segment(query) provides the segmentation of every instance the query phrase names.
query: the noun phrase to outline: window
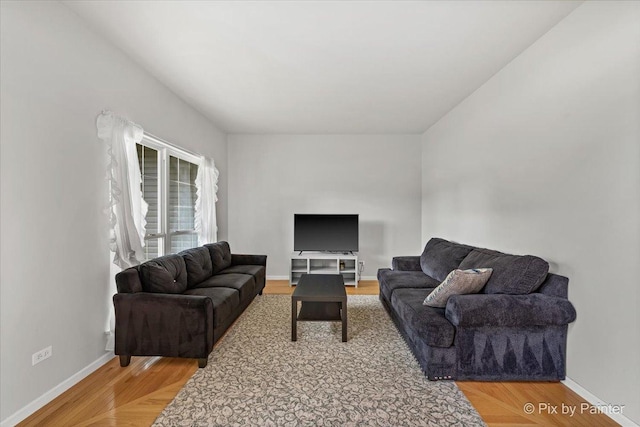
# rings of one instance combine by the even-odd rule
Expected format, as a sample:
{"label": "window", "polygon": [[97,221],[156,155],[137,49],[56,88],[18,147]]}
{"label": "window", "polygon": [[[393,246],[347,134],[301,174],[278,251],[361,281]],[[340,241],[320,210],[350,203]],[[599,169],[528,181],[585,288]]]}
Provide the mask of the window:
{"label": "window", "polygon": [[187,153],[182,152],[146,135],[137,147],[138,160],[142,177],[142,196],[149,206],[146,218],[145,254],[146,260],[163,255],[180,252],[185,249],[196,247],[198,242],[194,219],[195,213],[196,191],[195,181],[198,170],[198,158]]}

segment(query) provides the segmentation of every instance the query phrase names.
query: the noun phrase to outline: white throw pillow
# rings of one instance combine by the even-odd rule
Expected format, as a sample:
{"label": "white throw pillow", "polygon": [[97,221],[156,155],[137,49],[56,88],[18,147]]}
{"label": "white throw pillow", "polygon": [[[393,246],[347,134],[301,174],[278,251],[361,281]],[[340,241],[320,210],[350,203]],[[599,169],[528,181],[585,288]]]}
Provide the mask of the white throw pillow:
{"label": "white throw pillow", "polygon": [[489,279],[492,273],[492,268],[477,268],[475,269],[462,270],[457,269],[450,272],[442,283],[429,294],[425,299],[423,304],[428,306],[445,308],[449,296],[476,293],[482,289]]}

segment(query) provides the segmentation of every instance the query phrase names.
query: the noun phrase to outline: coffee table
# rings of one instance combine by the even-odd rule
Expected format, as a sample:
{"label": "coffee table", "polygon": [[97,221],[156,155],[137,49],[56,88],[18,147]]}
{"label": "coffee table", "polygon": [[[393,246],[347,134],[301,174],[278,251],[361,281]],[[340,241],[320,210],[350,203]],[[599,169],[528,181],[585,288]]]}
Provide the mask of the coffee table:
{"label": "coffee table", "polygon": [[[342,342],[347,342],[347,296],[342,275],[336,274],[303,274],[298,283],[292,295],[292,341],[297,341],[297,321],[342,321]],[[298,314],[298,300],[303,303]]]}

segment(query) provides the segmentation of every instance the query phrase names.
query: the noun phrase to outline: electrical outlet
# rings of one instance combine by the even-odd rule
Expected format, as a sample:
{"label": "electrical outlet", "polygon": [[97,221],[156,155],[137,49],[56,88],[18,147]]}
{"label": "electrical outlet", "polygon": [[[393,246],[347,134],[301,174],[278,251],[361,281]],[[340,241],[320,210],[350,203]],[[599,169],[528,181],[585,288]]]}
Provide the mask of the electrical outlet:
{"label": "electrical outlet", "polygon": [[363,266],[364,268],[365,262],[364,260],[360,260],[359,263],[359,264],[362,268]]}
{"label": "electrical outlet", "polygon": [[37,352],[32,355],[32,366],[33,366],[52,356],[52,346],[49,346]]}

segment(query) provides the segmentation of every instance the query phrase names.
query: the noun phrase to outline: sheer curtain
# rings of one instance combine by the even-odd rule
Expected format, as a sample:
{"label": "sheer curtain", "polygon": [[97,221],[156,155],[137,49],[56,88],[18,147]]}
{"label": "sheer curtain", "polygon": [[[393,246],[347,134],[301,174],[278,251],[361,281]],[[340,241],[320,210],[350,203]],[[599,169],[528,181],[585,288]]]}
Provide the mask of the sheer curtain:
{"label": "sheer curtain", "polygon": [[106,143],[109,156],[108,178],[110,185],[109,201],[110,205],[111,238],[110,245],[114,255],[113,263],[124,269],[139,264],[144,258],[143,248],[146,222],[145,218],[149,205],[142,199],[141,184],[141,174],[137,158],[136,143],[140,142],[143,136],[143,128],[110,112],[103,112],[97,119],[98,137]]}
{"label": "sheer curtain", "polygon": [[[139,126],[110,112],[104,112],[98,116],[96,123],[98,136],[106,145],[109,158],[108,173],[109,186],[110,248],[114,254],[113,263],[123,269],[139,264],[144,258],[143,248],[146,222],[145,218],[149,205],[142,199],[141,184],[141,175],[137,156],[136,143],[140,142],[143,136],[143,129]],[[110,304],[109,334],[106,346],[107,351],[114,350],[115,315],[113,305]],[[117,292],[114,279],[114,274],[111,273],[110,296]]]}
{"label": "sheer curtain", "polygon": [[198,237],[198,244],[201,245],[217,241],[217,223],[215,205],[217,198],[217,185],[219,172],[215,167],[214,160],[209,158],[201,157],[200,165],[198,171],[195,182],[196,186],[195,223],[195,227]]}

